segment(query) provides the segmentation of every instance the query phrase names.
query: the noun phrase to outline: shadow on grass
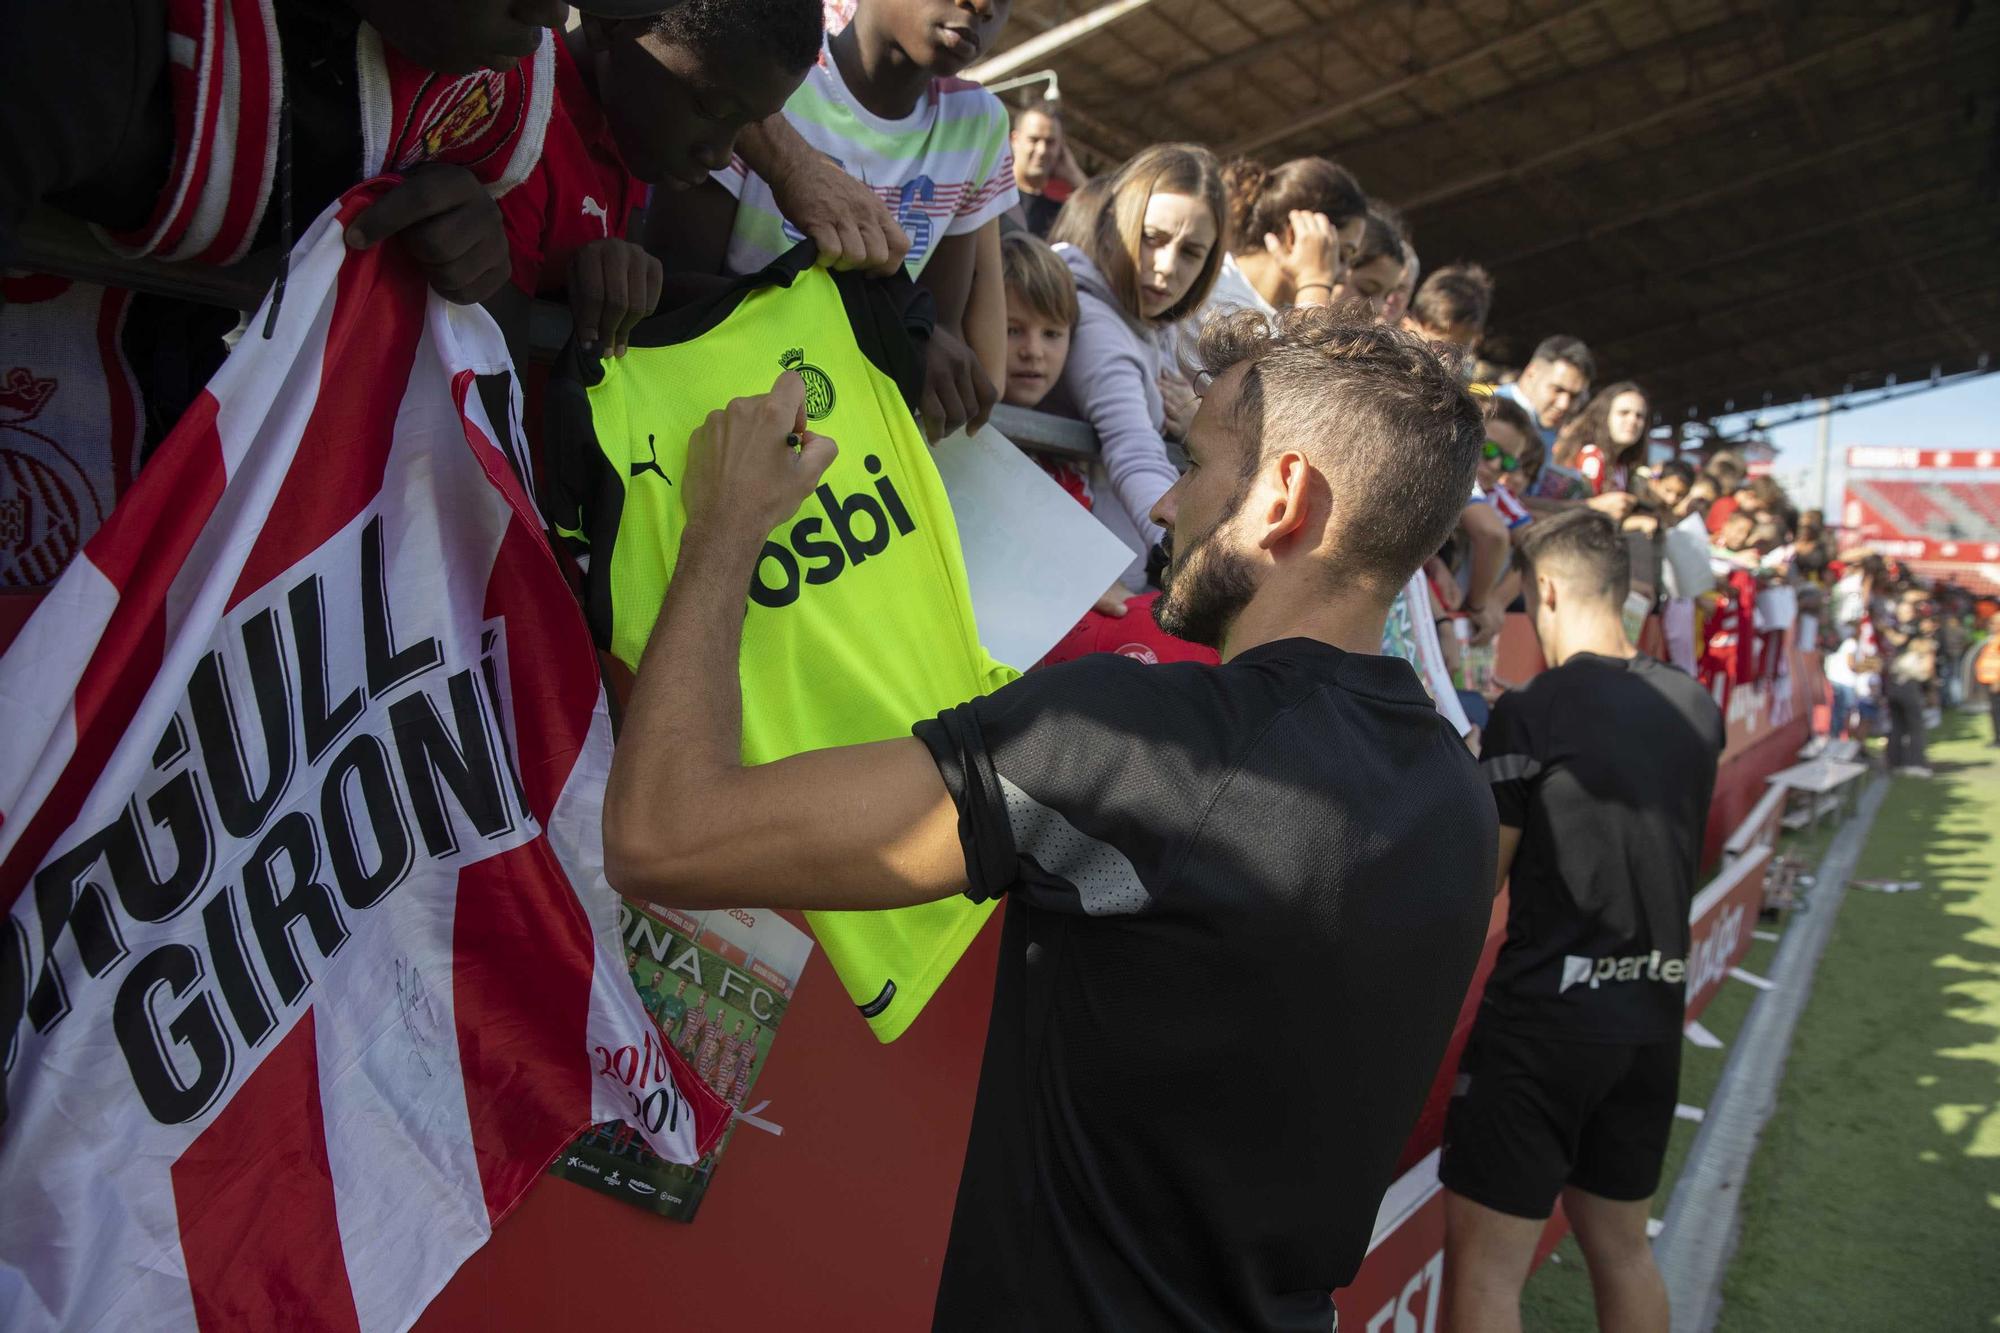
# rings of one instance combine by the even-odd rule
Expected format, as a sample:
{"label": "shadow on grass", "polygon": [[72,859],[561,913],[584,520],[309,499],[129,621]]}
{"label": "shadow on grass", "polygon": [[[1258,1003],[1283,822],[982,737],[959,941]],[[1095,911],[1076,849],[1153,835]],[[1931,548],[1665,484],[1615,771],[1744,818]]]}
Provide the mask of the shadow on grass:
{"label": "shadow on grass", "polygon": [[1776,1115],[1766,1131],[1747,1185],[1741,1246],[1725,1285],[1724,1333],[1788,1330],[1969,1329],[1994,1327],[2000,1308],[2000,1013],[2000,766],[1972,719],[1951,716],[1934,735],[1938,777],[1895,780],[1855,871],[1855,879],[1919,880],[1921,891],[1893,895],[1850,887],[1792,1050]]}

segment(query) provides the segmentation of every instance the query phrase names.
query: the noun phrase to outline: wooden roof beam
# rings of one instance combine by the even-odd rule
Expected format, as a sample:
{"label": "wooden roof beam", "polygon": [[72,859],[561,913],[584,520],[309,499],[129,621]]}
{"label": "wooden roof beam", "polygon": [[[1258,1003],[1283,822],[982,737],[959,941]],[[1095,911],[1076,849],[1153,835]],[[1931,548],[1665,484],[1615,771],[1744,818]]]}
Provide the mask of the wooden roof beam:
{"label": "wooden roof beam", "polygon": [[[1809,360],[1794,362],[1761,375],[1694,392],[1660,393],[1660,407],[1667,409],[1698,409],[1713,404],[1712,416],[1724,413],[1724,403],[1774,391],[1774,386],[1793,385],[1788,391],[1811,397],[1823,397],[1838,391],[1836,386],[1854,377],[1857,358],[1871,362],[1867,374],[1900,373],[1899,367],[1949,363],[1953,359],[1948,352],[1925,350],[1937,344],[1937,331],[1925,331],[1882,342],[1878,335],[1830,354],[1816,354]],[[1988,319],[1969,326],[1968,332],[2000,348],[2000,319]],[[1671,371],[1655,377],[1658,383],[1672,385],[1678,382]],[[1737,407],[1735,411],[1752,411],[1761,406],[1761,400]],[[1783,401],[1785,393],[1776,393],[1774,401]],[[1682,414],[1668,410],[1669,419]]]}
{"label": "wooden roof beam", "polygon": [[[1708,386],[1708,371],[1695,369],[1717,363],[1733,367],[1719,373],[1738,377],[1720,384],[1732,395],[1750,381],[1769,380],[1785,372],[1779,369],[1749,365],[1759,353],[1774,349],[1774,333],[1768,329],[1729,344],[1712,348],[1692,357],[1662,362],[1637,372],[1661,386],[1681,386],[1683,397],[1726,396]],[[1921,339],[1937,346],[1940,359],[1951,352],[1946,332],[1924,322],[1921,328],[1885,339],[1875,317],[1885,311],[1907,309],[1907,297],[1879,304],[1869,310],[1852,312],[1852,318],[1834,324],[1800,325],[1788,331],[1795,340],[1804,338],[1813,358],[1824,362]],[[1954,296],[1982,295],[2000,288],[2000,279],[1989,278],[1968,284],[1946,295]],[[1822,352],[1827,339],[1853,336],[1852,351]],[[2000,318],[1999,314],[1973,318],[1969,327],[1976,328]],[[1798,365],[1795,353],[1779,350],[1777,356]],[[1694,393],[1687,388],[1691,384],[1702,386]]]}
{"label": "wooden roof beam", "polygon": [[1973,250],[1992,250],[1992,236],[1982,231],[1979,235],[1928,248],[1913,254],[1901,255],[1868,268],[1844,269],[1813,281],[1701,311],[1684,319],[1668,323],[1652,324],[1641,330],[1599,343],[1593,341],[1593,350],[1600,360],[1613,359],[1606,356],[1609,349],[1640,344],[1651,338],[1687,331],[1700,332],[1709,321],[1728,319],[1749,311],[1831,287],[1843,286],[1880,273],[1899,269],[1908,264],[1925,263]]}
{"label": "wooden roof beam", "polygon": [[[1677,194],[1657,204],[1649,204],[1614,215],[1579,232],[1491,258],[1487,261],[1492,268],[1516,263],[1576,245],[1596,241],[1625,228],[1659,220],[1738,194],[1794,173],[1824,165],[1889,141],[1919,134],[1937,125],[1960,117],[1956,108],[1947,108],[1931,114],[1895,123],[1851,138],[1823,152],[1801,157],[1790,157],[1760,172],[1733,175],[1709,189],[1692,194]],[[1686,147],[1684,143],[1672,146],[1676,150]]]}
{"label": "wooden roof beam", "polygon": [[1740,54],[1741,44],[1761,28],[1750,19],[1723,17],[1683,37],[1667,37],[1646,46],[1628,50],[1582,69],[1566,66],[1532,82],[1525,82],[1385,135],[1363,135],[1332,141],[1320,150],[1334,156],[1351,154],[1357,163],[1373,159],[1403,162],[1418,160],[1435,144],[1457,145],[1468,136],[1480,142],[1490,142],[1500,125],[1559,138],[1569,132],[1550,122],[1549,108],[1571,105],[1597,107],[1594,94],[1607,83],[1640,78],[1648,68],[1673,63],[1680,65],[1701,56],[1728,58]]}
{"label": "wooden roof beam", "polygon": [[1743,94],[1757,92],[1777,80],[1864,49],[1896,33],[1932,23],[1935,15],[1924,13],[1895,20],[1816,51],[1731,82],[1680,99],[1669,95],[1648,99],[1667,103],[1651,112],[1591,134],[1566,140],[1556,147],[1512,163],[1466,175],[1401,201],[1406,211],[1437,204],[1513,178]]}
{"label": "wooden roof beam", "polygon": [[[1610,5],[1619,0],[1581,0],[1577,4],[1528,25],[1510,29],[1482,43],[1422,69],[1279,126],[1241,138],[1224,149],[1231,156],[1252,152],[1394,97],[1401,96],[1427,80],[1447,75],[1483,59],[1510,43],[1537,37],[1556,27]],[[1202,77],[1220,68],[1235,68],[1223,62],[1252,63],[1269,55],[1296,49],[1298,44],[1318,37],[1326,41],[1331,21],[1281,33],[1244,51],[1231,53],[1200,66],[1168,76],[1175,81]]]}
{"label": "wooden roof beam", "polygon": [[1060,23],[1029,39],[965,70],[962,77],[979,82],[995,81],[1049,59],[1106,27],[1151,4],[1153,0],[1108,0],[1071,20]]}
{"label": "wooden roof beam", "polygon": [[1940,185],[1895,198],[1872,209],[1854,213],[1842,212],[1828,220],[1719,255],[1709,255],[1675,269],[1659,272],[1645,272],[1624,281],[1601,285],[1587,291],[1566,293],[1557,300],[1519,310],[1509,310],[1507,323],[1517,323],[1601,298],[1657,289],[1690,276],[1757,258],[1774,251],[1782,251],[1800,243],[1940,201],[1947,197],[1963,195],[1969,186],[1968,180],[1955,178]]}

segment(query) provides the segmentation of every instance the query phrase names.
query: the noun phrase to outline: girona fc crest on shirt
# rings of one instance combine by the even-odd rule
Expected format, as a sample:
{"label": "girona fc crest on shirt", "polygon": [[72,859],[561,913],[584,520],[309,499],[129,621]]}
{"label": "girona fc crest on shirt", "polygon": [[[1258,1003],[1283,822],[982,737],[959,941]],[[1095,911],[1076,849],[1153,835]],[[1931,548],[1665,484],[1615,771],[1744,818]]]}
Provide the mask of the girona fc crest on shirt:
{"label": "girona fc crest on shirt", "polygon": [[38,377],[25,367],[16,367],[0,374],[0,424],[11,425],[24,424],[38,416],[55,389],[56,381],[52,378]]}
{"label": "girona fc crest on shirt", "polygon": [[783,368],[799,375],[806,388],[805,412],[809,420],[822,420],[832,412],[836,399],[836,390],[830,377],[822,369],[805,361],[803,349],[793,348],[781,354],[780,363]]}
{"label": "girona fc crest on shirt", "polygon": [[[51,582],[81,546],[86,531],[95,531],[105,512],[83,470],[54,443],[37,439],[38,448],[20,449],[0,442],[0,587],[36,587]],[[0,441],[8,440],[8,433],[0,433]]]}

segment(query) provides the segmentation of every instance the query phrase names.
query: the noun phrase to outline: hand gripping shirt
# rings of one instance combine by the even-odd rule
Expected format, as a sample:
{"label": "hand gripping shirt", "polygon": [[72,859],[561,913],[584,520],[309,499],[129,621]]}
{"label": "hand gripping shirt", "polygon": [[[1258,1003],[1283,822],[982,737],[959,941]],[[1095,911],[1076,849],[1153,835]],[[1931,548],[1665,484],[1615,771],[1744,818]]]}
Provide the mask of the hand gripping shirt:
{"label": "hand gripping shirt", "polygon": [[[886,281],[826,272],[807,243],[708,298],[654,315],[636,326],[626,356],[602,363],[568,350],[549,389],[550,508],[556,528],[587,556],[586,610],[601,647],[635,669],[672,578],[685,519],[680,487],[689,436],[712,409],[740,396],[766,392],[782,368],[803,376],[813,428],[843,445],[817,492],[766,543],[749,592],[740,663],[745,763],[765,763],[802,751],[905,736],[915,721],[992,690],[1015,676],[980,646],[958,537],[945,491],[907,404],[922,383],[922,349],[905,324],[918,290],[902,275]],[[849,994],[884,1042],[905,1032],[989,915],[993,905],[958,898],[892,911],[807,914]]]}
{"label": "hand gripping shirt", "polygon": [[[997,97],[977,83],[957,78],[934,78],[909,114],[892,120],[871,113],[847,86],[829,48],[823,44],[820,58],[783,109],[786,119],[808,143],[876,192],[912,242],[904,266],[912,278],[920,275],[943,238],[973,233],[1017,204],[1007,110]],[[739,200],[725,263],[731,273],[752,273],[804,237],[781,215],[771,186],[739,157],[712,176]]]}

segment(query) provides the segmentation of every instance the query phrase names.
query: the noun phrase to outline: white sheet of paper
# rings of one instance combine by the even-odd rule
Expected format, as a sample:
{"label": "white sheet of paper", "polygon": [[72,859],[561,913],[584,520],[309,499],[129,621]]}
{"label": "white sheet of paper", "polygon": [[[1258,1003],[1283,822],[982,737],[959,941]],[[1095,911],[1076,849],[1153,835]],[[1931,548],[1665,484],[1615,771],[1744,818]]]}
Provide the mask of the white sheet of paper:
{"label": "white sheet of paper", "polygon": [[972,437],[962,432],[938,444],[932,453],[950,500],[964,553],[974,612],[984,646],[997,659],[1024,672],[1046,654],[1130,565],[1131,552],[1005,436],[988,426]]}

